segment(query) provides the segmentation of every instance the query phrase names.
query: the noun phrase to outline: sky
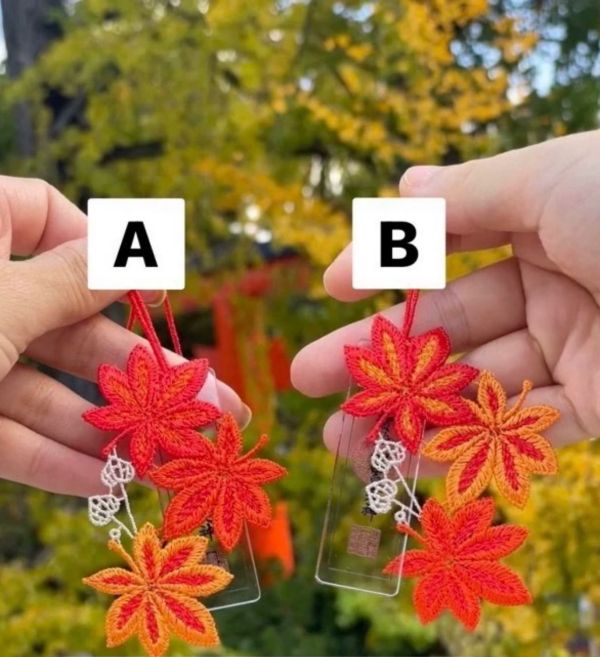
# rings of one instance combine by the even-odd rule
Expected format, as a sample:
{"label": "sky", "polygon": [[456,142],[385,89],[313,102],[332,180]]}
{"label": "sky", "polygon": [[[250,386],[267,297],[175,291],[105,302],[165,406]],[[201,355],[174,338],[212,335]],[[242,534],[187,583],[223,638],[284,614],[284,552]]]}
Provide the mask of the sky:
{"label": "sky", "polygon": [[4,61],[6,56],[6,52],[4,36],[3,28],[2,11],[1,4],[0,7],[0,62]]}

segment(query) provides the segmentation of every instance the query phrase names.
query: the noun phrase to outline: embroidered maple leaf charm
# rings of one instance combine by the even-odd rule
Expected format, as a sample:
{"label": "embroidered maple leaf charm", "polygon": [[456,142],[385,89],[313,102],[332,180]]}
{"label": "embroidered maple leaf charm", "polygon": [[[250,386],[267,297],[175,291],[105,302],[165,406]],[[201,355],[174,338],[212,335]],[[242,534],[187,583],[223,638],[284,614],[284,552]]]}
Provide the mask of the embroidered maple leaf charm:
{"label": "embroidered maple leaf charm", "polygon": [[208,539],[196,536],[190,536],[176,539],[163,547],[153,526],[147,522],[134,538],[133,555],[128,554],[120,543],[111,540],[108,545],[111,550],[121,556],[131,570],[116,567],[103,570],[82,580],[88,585],[102,592],[119,596],[111,605],[106,618],[107,646],[112,647],[120,645],[136,633],[144,649],[153,657],[159,657],[165,653],[172,633],[192,644],[204,647],[213,647],[219,645],[219,639],[213,618],[205,606],[194,598],[208,596],[226,587],[232,579],[232,575],[220,567],[200,563],[204,557]]}
{"label": "embroidered maple leaf charm", "polygon": [[479,621],[482,600],[502,605],[518,605],[531,603],[531,596],[519,575],[497,561],[515,551],[527,538],[527,529],[512,525],[491,526],[495,505],[490,497],[468,503],[452,515],[447,515],[440,503],[431,498],[424,504],[421,516],[422,536],[407,525],[398,525],[398,531],[413,536],[424,548],[410,550],[392,560],[384,569],[384,573],[419,578],[413,592],[413,602],[421,622],[426,624],[438,617],[443,610],[447,609],[470,630],[474,630]]}
{"label": "embroidered maple leaf charm", "polygon": [[83,416],[87,422],[100,429],[120,432],[103,448],[103,455],[108,455],[119,440],[129,437],[131,460],[139,477],[145,475],[159,448],[174,456],[184,456],[194,452],[194,446],[201,441],[201,436],[194,430],[211,424],[221,413],[214,405],[195,399],[206,379],[208,371],[208,362],[204,359],[195,360],[176,366],[161,367],[149,351],[141,346],[136,346],[130,354],[125,372],[106,364],[100,366],[98,376],[99,387],[109,405],[87,411]]}
{"label": "embroidered maple leaf charm", "polygon": [[269,460],[254,457],[255,453],[267,443],[267,436],[262,436],[254,448],[242,456],[242,437],[236,421],[228,412],[217,422],[217,435],[215,443],[205,438],[200,445],[196,444],[196,454],[192,457],[173,460],[150,473],[150,477],[155,484],[161,487],[178,491],[166,509],[164,521],[164,535],[168,538],[188,533],[200,527],[207,519],[211,519],[214,533],[224,548],[230,551],[239,540],[245,521],[267,528],[271,520],[271,506],[268,498],[261,486],[285,476],[286,471],[283,467]]}
{"label": "embroidered maple leaf charm", "polygon": [[341,406],[344,411],[356,417],[380,416],[367,438],[367,442],[374,442],[384,424],[391,420],[396,436],[411,453],[418,451],[426,423],[443,426],[464,422],[469,415],[465,401],[457,394],[476,377],[478,372],[475,368],[462,364],[445,364],[451,352],[450,340],[446,332],[440,328],[412,337],[378,314],[372,324],[371,347],[345,346],[345,355],[347,366],[354,380],[364,389],[353,396]]}
{"label": "embroidered maple leaf charm", "polygon": [[473,416],[469,423],[451,427],[443,430],[424,446],[422,453],[429,458],[439,461],[453,461],[446,479],[447,501],[454,508],[479,496],[493,478],[497,485],[499,492],[517,507],[522,508],[527,501],[530,486],[529,474],[556,474],[558,468],[555,453],[548,441],[540,433],[559,419],[559,412],[548,406],[539,405],[521,408],[525,398],[531,387],[530,382],[525,382],[520,397],[511,409],[507,409],[507,397],[500,383],[488,372],[482,372],[476,402],[468,401]]}

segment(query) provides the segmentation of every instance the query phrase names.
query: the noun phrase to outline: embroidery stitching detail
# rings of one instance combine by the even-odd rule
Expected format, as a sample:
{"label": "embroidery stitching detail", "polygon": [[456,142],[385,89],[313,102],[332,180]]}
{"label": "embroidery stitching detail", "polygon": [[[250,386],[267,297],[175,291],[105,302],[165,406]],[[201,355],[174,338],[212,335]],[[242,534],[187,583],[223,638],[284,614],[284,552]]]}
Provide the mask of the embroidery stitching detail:
{"label": "embroidery stitching detail", "polygon": [[421,516],[422,536],[407,525],[398,525],[398,531],[410,536],[420,543],[422,548],[408,551],[392,560],[384,569],[384,573],[418,578],[413,593],[413,602],[421,623],[426,624],[436,619],[446,608],[469,630],[473,631],[479,622],[482,600],[501,605],[522,605],[532,602],[531,595],[519,575],[498,561],[520,547],[527,537],[527,529],[512,525],[491,526],[495,508],[492,498],[484,498],[470,502],[454,513],[448,514],[437,500],[430,499],[424,504]]}
{"label": "embroidery stitching detail", "polygon": [[[402,444],[396,441],[387,440],[383,431],[377,440],[371,459],[371,467],[380,477],[370,482],[365,488],[368,507],[374,514],[382,514],[389,513],[394,507],[398,508],[393,517],[396,523],[408,523],[411,516],[419,520],[421,507],[412,487],[407,482],[401,468],[407,457],[407,450]],[[408,505],[403,501],[407,497]]]}
{"label": "embroidery stitching detail", "polygon": [[[114,522],[115,526],[109,532],[110,537],[115,540],[120,540],[123,531],[132,539],[137,532],[137,527],[131,509],[125,485],[135,479],[135,470],[129,462],[119,457],[114,449],[102,469],[100,477],[102,482],[108,489],[107,493],[88,497],[88,516],[91,524],[98,527],[107,526]],[[117,513],[124,507],[129,525],[117,518]]]}
{"label": "embroidery stitching detail", "polygon": [[195,444],[195,453],[185,458],[173,460],[149,473],[151,480],[160,487],[177,491],[166,510],[163,530],[165,537],[170,538],[191,532],[210,519],[215,536],[226,550],[231,550],[239,541],[245,521],[264,527],[270,524],[272,512],[270,501],[261,487],[286,475],[286,469],[274,462],[266,459],[254,458],[254,454],[264,446],[268,439],[263,435],[254,447],[245,454],[241,455],[243,444],[240,430],[231,413],[226,413],[217,423],[217,436],[215,442],[205,438]]}
{"label": "embroidery stitching detail", "polygon": [[194,452],[194,446],[201,439],[195,429],[207,426],[220,416],[220,412],[213,404],[195,399],[207,379],[208,363],[204,358],[174,366],[161,366],[147,349],[137,345],[130,354],[125,372],[105,363],[99,367],[98,382],[101,391],[109,405],[89,410],[82,415],[88,423],[102,430],[120,432],[103,448],[103,455],[108,455],[119,441],[129,437],[131,458],[136,471],[140,477],[145,475],[159,448],[174,456],[185,456]]}
{"label": "embroidery stitching detail", "polygon": [[468,365],[455,363],[445,364],[451,352],[449,336],[441,327],[413,337],[409,336],[417,298],[414,292],[409,295],[402,331],[381,315],[376,315],[371,326],[371,347],[346,345],[344,349],[347,367],[354,380],[363,389],[342,404],[342,410],[356,417],[378,416],[377,422],[367,436],[367,442],[374,443],[388,420],[393,427],[397,439],[413,454],[418,453],[425,425],[445,426],[467,422],[470,415],[466,401],[458,394],[478,375],[478,370]]}
{"label": "embroidery stitching detail", "polygon": [[168,648],[171,634],[175,634],[191,644],[203,647],[219,646],[219,638],[212,615],[195,597],[205,597],[223,589],[230,583],[232,576],[220,567],[200,563],[204,557],[208,541],[205,537],[191,536],[176,539],[163,547],[153,526],[147,522],[134,538],[132,555],[126,552],[120,543],[111,539],[108,544],[109,549],[119,555],[130,569],[118,567],[108,568],[84,579],[84,583],[101,592],[118,596],[109,609],[106,620],[107,647],[118,646],[137,633],[144,649],[153,657],[161,657]]}
{"label": "embroidery stitching detail", "polygon": [[502,495],[517,507],[523,508],[527,502],[530,487],[529,474],[554,475],[558,470],[556,455],[550,444],[540,433],[558,420],[560,414],[556,409],[541,405],[522,408],[526,396],[531,389],[531,383],[525,380],[521,394],[513,407],[507,410],[507,396],[501,385],[490,372],[482,372],[476,402],[468,401],[471,412],[471,421],[440,431],[422,450],[423,455],[437,461],[453,461],[446,479],[446,490],[448,502],[451,508],[456,508],[478,497],[493,479]]}
{"label": "embroidery stitching detail", "polygon": [[[107,646],[117,646],[136,633],[147,654],[159,657],[167,650],[173,634],[197,646],[214,647],[220,642],[211,613],[194,597],[209,595],[226,587],[233,576],[221,566],[228,563],[213,550],[207,554],[208,537],[202,536],[174,537],[172,541],[161,540],[155,527],[147,522],[139,532],[132,513],[126,487],[137,475],[143,475],[163,452],[184,461],[187,456],[201,457],[208,447],[219,454],[220,461],[210,463],[219,493],[215,507],[225,523],[234,521],[226,540],[232,545],[240,538],[235,533],[238,521],[242,530],[244,519],[267,526],[271,518],[270,504],[260,484],[282,477],[286,470],[273,462],[251,457],[267,441],[264,436],[253,450],[241,456],[241,436],[232,416],[223,421],[228,429],[218,435],[216,443],[194,430],[213,423],[222,414],[217,408],[196,398],[207,377],[207,360],[196,360],[172,367],[168,364],[148,311],[137,292],[129,292],[132,310],[129,326],[138,319],[152,348],[135,347],[130,354],[125,372],[109,365],[102,365],[99,370],[99,385],[109,405],[88,411],[83,417],[97,428],[118,432],[102,450],[107,459],[99,477],[108,491],[88,499],[89,519],[96,526],[109,528],[109,548],[121,556],[131,570],[111,567],[83,580],[92,587],[118,596],[109,609],[106,619]],[[165,313],[169,331],[176,353],[182,354],[171,306],[165,301]],[[128,439],[132,464],[118,455],[117,446],[124,437]],[[230,474],[229,488],[235,495],[227,494],[219,483],[222,474]],[[131,556],[121,544],[123,534],[132,540],[133,548]],[[202,528],[212,536],[212,521]],[[173,485],[180,490],[187,484],[184,480]]]}

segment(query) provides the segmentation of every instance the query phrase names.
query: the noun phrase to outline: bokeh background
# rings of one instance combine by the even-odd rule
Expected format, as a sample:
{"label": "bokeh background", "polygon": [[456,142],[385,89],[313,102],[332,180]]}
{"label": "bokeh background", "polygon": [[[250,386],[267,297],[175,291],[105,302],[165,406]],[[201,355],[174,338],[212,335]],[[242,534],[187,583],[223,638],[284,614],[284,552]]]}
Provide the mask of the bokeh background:
{"label": "bokeh background", "polygon": [[[89,196],[179,196],[187,200],[189,262],[186,291],[173,297],[187,355],[208,356],[222,378],[234,386],[256,411],[249,437],[265,430],[273,437],[268,450],[288,466],[291,475],[273,490],[277,501],[274,529],[254,538],[265,589],[261,602],[217,615],[224,641],[221,655],[442,655],[546,657],[600,654],[600,452],[591,442],[560,450],[561,476],[536,482],[526,511],[502,507],[506,518],[531,526],[532,539],[511,561],[525,576],[536,598],[531,608],[500,609],[487,604],[481,628],[469,636],[447,617],[424,629],[414,618],[407,585],[396,600],[316,586],[313,573],[332,462],[321,443],[321,425],[340,399],[309,400],[290,390],[289,358],[303,343],[395,300],[394,294],[350,306],[328,300],[320,284],[323,269],[349,239],[349,209],[353,196],[395,195],[398,178],[411,163],[454,163],[597,126],[600,88],[600,2],[591,0],[2,0],[5,48],[0,80],[0,169],[5,173],[46,177],[83,208]],[[83,501],[49,495],[5,482],[0,484],[0,643],[4,657],[111,654],[104,646],[103,617],[108,601],[82,586],[79,579],[107,563],[104,532],[88,526]],[[453,278],[508,254],[496,251],[450,257],[449,272]],[[142,514],[157,504],[153,492],[137,491],[134,500]],[[93,397],[91,383],[69,381],[80,393]],[[192,655],[195,651],[175,642],[171,654]],[[117,652],[134,656],[139,651],[133,642]],[[422,492],[434,490],[440,483],[423,482]],[[121,309],[109,311],[119,322]]]}

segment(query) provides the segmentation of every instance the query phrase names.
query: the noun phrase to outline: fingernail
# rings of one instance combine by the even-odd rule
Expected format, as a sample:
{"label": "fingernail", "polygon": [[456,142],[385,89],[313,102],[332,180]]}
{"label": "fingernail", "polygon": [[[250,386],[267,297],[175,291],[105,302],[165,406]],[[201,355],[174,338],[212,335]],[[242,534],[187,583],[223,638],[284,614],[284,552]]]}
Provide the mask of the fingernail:
{"label": "fingernail", "polygon": [[214,375],[214,371],[209,368],[209,372],[203,386],[197,394],[195,399],[213,404],[219,408],[221,408],[221,402],[218,391],[216,378]]}
{"label": "fingernail", "polygon": [[250,423],[253,415],[250,407],[245,404],[242,404],[243,408],[242,412],[242,416],[240,424],[243,431]]}
{"label": "fingernail", "polygon": [[415,166],[408,169],[401,178],[400,185],[403,186],[412,188],[421,187],[428,183],[434,174],[443,167],[428,165],[426,166]]}
{"label": "fingernail", "polygon": [[160,290],[158,291],[143,291],[141,294],[142,298],[148,307],[158,307],[162,305],[166,297],[167,293],[165,290]]}

